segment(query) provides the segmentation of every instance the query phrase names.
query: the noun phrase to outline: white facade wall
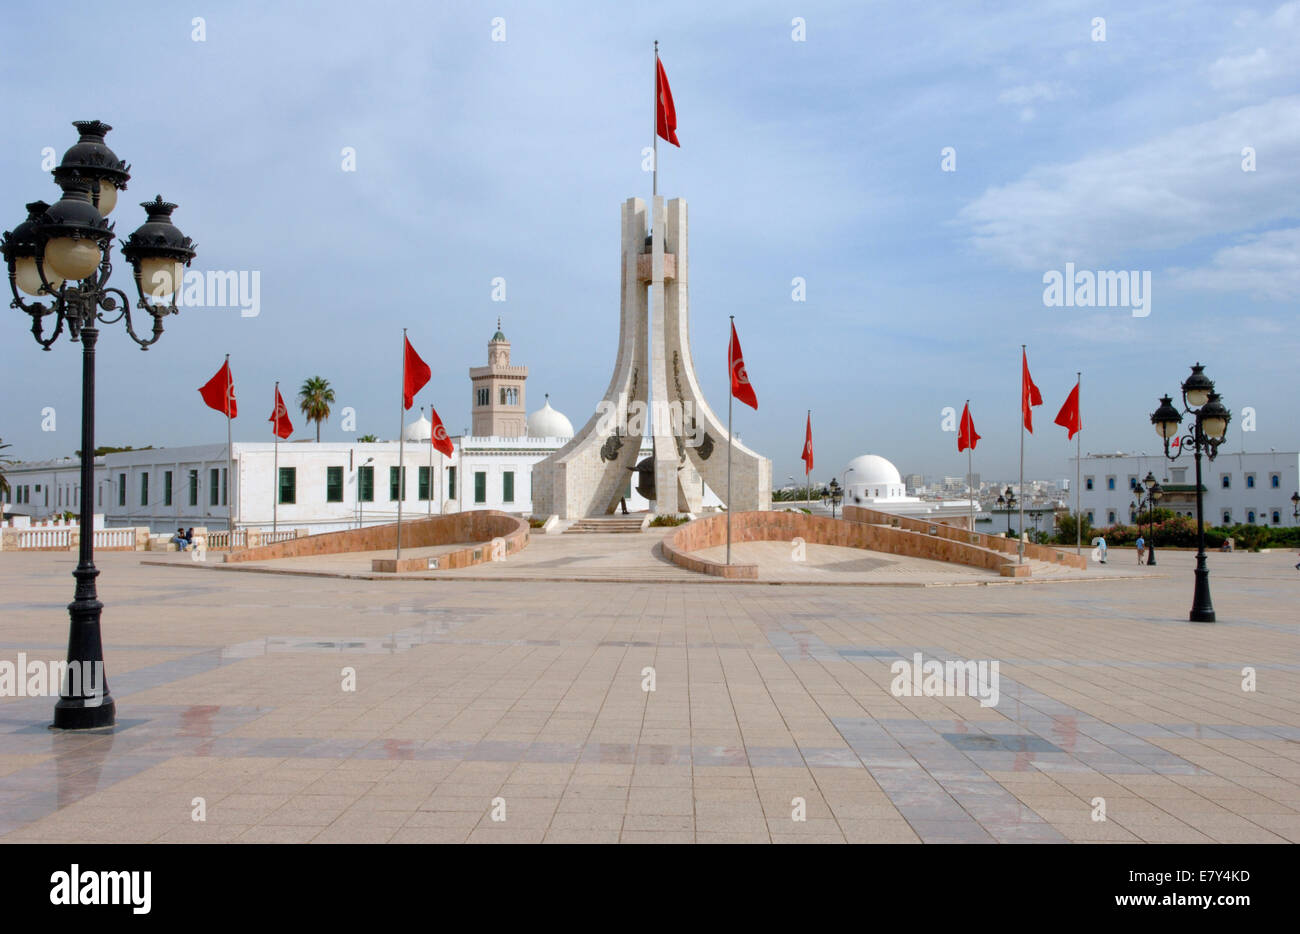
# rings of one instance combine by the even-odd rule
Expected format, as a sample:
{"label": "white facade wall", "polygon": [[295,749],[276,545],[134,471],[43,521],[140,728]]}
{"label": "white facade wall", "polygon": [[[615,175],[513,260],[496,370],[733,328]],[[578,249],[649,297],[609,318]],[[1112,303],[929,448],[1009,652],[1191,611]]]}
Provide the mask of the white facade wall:
{"label": "white facade wall", "polygon": [[[1300,489],[1300,451],[1256,453],[1220,453],[1213,462],[1202,456],[1203,501],[1207,526],[1244,523],[1272,526],[1295,526],[1290,496]],[[1171,462],[1162,455],[1089,455],[1082,458],[1080,498],[1081,508],[1096,527],[1132,523],[1130,505],[1139,498],[1129,485],[1135,478],[1139,485],[1149,470],[1163,485],[1184,485],[1194,491],[1195,463],[1190,452]],[[1175,505],[1163,499],[1157,508],[1170,508],[1181,514],[1195,518],[1194,501],[1188,496],[1188,502]]]}
{"label": "white facade wall", "polygon": [[[276,445],[269,442],[235,442],[232,447],[234,475],[227,492],[227,445],[216,444],[115,453],[96,459],[96,514],[103,513],[107,527],[147,526],[155,532],[173,531],[178,527],[227,528],[228,502],[237,528],[304,528],[318,532],[396,521],[397,503],[391,496],[390,468],[398,466],[399,444],[395,441],[370,443],[322,442],[282,442],[278,447],[278,467],[293,472],[293,502],[277,503]],[[532,515],[531,476],[532,466],[564,444],[567,438],[502,437],[454,437],[452,458],[432,451],[433,501],[420,497],[419,472],[431,464],[428,442],[406,442],[402,459],[407,474],[402,507],[404,518],[477,509],[493,509],[523,516]],[[76,459],[16,465],[6,473],[15,491],[6,505],[6,516],[29,516],[36,521],[79,509],[80,466]],[[359,503],[359,467],[373,467],[373,500]],[[329,502],[329,468],[337,468],[341,479],[341,501]],[[631,512],[645,511],[650,506],[633,488],[627,502]],[[30,503],[17,503],[17,488],[31,489]],[[513,498],[507,501],[506,475],[513,472]],[[482,499],[476,498],[476,477],[483,474]],[[708,490],[706,506],[721,502]],[[212,498],[214,469],[217,473],[215,505]],[[167,473],[171,473],[171,494],[167,495]]]}

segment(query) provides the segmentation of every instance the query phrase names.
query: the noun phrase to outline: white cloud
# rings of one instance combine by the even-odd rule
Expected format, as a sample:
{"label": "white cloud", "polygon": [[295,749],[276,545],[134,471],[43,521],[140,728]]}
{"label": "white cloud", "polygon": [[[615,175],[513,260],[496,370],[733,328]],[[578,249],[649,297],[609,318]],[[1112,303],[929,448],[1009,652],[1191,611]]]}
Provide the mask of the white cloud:
{"label": "white cloud", "polygon": [[1292,0],[1283,4],[1267,17],[1246,16],[1239,18],[1235,25],[1244,32],[1236,44],[1241,51],[1218,58],[1208,68],[1208,78],[1212,87],[1230,94],[1243,92],[1253,85],[1300,74],[1300,56],[1296,56],[1295,47],[1300,40],[1300,0]]}
{"label": "white cloud", "polygon": [[[988,189],[959,212],[957,223],[969,229],[972,244],[1003,262],[1026,268],[1054,268],[1065,260],[1088,265],[1126,260],[1133,252],[1174,248],[1204,237],[1254,229],[1295,217],[1295,193],[1300,187],[1300,95],[1239,109],[1200,124],[1177,129],[1121,150],[1088,155],[1068,164],[1032,168],[1021,180]],[[1241,171],[1241,150],[1248,145],[1258,153],[1259,172]],[[1104,125],[1090,143],[1107,142]]]}
{"label": "white cloud", "polygon": [[1181,288],[1247,292],[1259,298],[1287,301],[1300,298],[1300,228],[1287,228],[1250,236],[1242,243],[1216,251],[1208,266],[1193,270],[1173,269],[1169,271],[1174,286]]}

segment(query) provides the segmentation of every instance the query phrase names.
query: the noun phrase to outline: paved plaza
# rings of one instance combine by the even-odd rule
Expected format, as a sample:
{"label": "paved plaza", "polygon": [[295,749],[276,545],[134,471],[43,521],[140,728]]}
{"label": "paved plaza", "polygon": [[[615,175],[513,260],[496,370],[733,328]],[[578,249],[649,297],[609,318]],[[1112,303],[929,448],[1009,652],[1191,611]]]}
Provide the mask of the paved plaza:
{"label": "paved plaza", "polygon": [[[1217,625],[1189,624],[1192,555],[1162,550],[1157,569],[1127,568],[1134,556],[1111,551],[1114,577],[1014,582],[949,568],[954,580],[894,557],[855,551],[857,566],[820,572],[827,580],[878,573],[880,586],[832,586],[810,574],[797,586],[710,581],[657,560],[641,579],[606,558],[608,580],[584,580],[600,562],[561,561],[568,554],[610,555],[645,546],[649,536],[576,536],[553,546],[538,535],[509,578],[508,562],[427,579],[377,580],[221,569],[171,554],[160,567],[131,552],[98,555],[107,669],[119,721],[111,734],[56,734],[48,730],[53,698],[0,699],[0,839],[9,842],[1300,842],[1300,576],[1291,553],[1210,555]],[[64,657],[75,555],[8,552],[0,557],[0,659]],[[986,708],[974,696],[894,697],[890,664],[914,655],[1000,662],[1000,700]],[[1243,668],[1255,669],[1256,691],[1243,690]],[[814,565],[851,559],[826,553]]]}

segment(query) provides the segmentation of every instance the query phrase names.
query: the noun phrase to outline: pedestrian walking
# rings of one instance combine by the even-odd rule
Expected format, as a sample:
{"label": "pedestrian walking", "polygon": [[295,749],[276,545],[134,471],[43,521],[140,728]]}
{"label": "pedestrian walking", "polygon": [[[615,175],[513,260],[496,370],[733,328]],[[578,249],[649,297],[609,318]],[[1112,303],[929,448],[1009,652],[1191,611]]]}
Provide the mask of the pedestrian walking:
{"label": "pedestrian walking", "polygon": [[1146,545],[1145,540],[1140,534],[1136,542],[1137,559],[1139,565],[1143,565],[1146,551]]}

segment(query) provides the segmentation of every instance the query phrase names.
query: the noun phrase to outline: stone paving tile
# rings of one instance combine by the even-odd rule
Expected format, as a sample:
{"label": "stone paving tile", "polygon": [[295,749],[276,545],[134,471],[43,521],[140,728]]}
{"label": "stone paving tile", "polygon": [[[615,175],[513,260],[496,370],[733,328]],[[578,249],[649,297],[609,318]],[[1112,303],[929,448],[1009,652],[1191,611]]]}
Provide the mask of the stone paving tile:
{"label": "stone paving tile", "polygon": [[[431,586],[259,575],[197,574],[194,592],[176,588],[182,569],[148,567],[129,554],[103,555],[104,583],[114,583],[104,637],[120,726],[108,734],[60,735],[46,730],[52,700],[0,697],[0,841],[190,842],[1133,842],[1300,842],[1300,669],[1290,568],[1279,556],[1213,556],[1220,625],[1194,628],[1181,620],[1190,574],[1189,556],[1172,551],[1161,574],[1134,581],[954,589],[802,587],[790,589],[709,584],[465,581]],[[66,627],[67,555],[8,553],[0,557],[0,588],[23,588],[25,610],[0,609],[1,651],[61,654],[48,634]],[[1000,702],[986,709],[973,697],[893,697],[889,665],[918,653],[935,660],[1000,659]],[[1240,691],[1240,669],[1248,664],[1268,674],[1254,694]],[[357,692],[338,690],[343,664],[360,672]],[[657,668],[657,691],[640,690],[645,665]],[[190,820],[194,796],[206,798],[207,822]],[[1106,798],[1108,821],[1092,821],[1092,798]],[[491,821],[492,800],[505,797],[508,820]],[[807,821],[790,820],[795,797],[804,798]]]}

